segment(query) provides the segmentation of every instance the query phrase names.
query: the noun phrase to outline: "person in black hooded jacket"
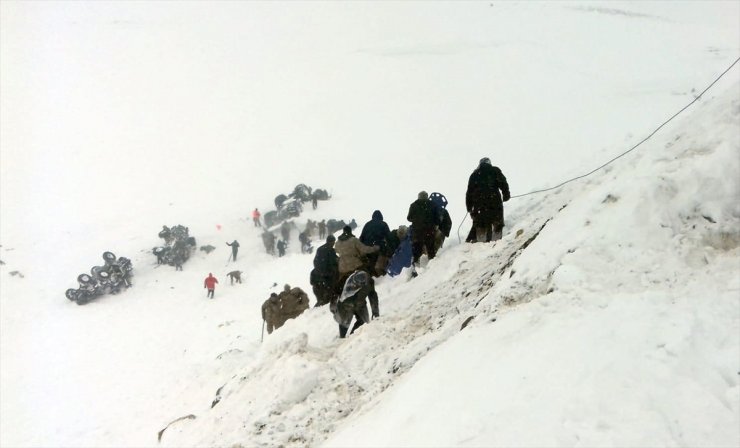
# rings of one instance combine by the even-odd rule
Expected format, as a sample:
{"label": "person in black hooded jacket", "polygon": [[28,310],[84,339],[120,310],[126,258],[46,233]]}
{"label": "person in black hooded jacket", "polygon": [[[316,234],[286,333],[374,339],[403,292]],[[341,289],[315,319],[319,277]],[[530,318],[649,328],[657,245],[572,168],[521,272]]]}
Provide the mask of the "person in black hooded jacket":
{"label": "person in black hooded jacket", "polygon": [[359,241],[368,246],[378,246],[381,251],[368,254],[366,260],[366,265],[369,271],[375,276],[382,275],[378,272],[376,272],[375,267],[378,260],[379,256],[385,252],[386,239],[391,232],[387,224],[383,219],[383,215],[379,210],[375,210],[372,215],[372,219],[365,224],[360,235]]}
{"label": "person in black hooded jacket", "polygon": [[[475,238],[473,242],[480,241],[488,242],[501,239],[504,225],[504,218],[503,203],[510,199],[509,187],[506,178],[498,167],[492,166],[489,158],[485,157],[480,160],[478,168],[470,175],[466,196],[466,207],[472,218],[475,231]],[[472,240],[472,231],[468,240]]]}
{"label": "person in black hooded jacket", "polygon": [[420,257],[425,249],[430,260],[434,258],[436,254],[435,245],[435,233],[440,222],[439,217],[435,205],[430,201],[426,191],[421,191],[418,195],[416,200],[410,205],[407,220],[412,223],[412,233],[413,263],[418,264]]}

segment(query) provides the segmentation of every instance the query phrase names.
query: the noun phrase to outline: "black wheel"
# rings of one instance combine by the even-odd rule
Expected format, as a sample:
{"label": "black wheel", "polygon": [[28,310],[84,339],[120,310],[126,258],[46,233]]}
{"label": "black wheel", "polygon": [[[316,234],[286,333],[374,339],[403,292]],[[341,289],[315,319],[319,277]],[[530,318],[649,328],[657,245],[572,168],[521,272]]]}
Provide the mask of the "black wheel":
{"label": "black wheel", "polygon": [[107,251],[105,252],[104,252],[102,256],[105,262],[110,263],[115,262],[117,257],[111,252]]}
{"label": "black wheel", "polygon": [[77,277],[77,281],[82,284],[88,284],[92,282],[93,278],[87,274],[83,274],[85,273],[81,274]]}
{"label": "black wheel", "polygon": [[76,301],[77,297],[77,290],[75,289],[70,288],[65,292],[65,296],[71,301]]}

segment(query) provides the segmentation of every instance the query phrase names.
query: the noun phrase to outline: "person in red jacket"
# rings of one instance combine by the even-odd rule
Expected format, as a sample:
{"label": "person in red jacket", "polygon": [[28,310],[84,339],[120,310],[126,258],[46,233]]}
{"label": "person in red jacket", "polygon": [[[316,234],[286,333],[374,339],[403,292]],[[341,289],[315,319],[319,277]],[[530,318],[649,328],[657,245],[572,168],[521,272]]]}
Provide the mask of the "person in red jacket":
{"label": "person in red jacket", "polygon": [[261,227],[261,223],[260,220],[261,214],[257,208],[256,207],[252,213],[252,217],[255,227]]}
{"label": "person in red jacket", "polygon": [[204,288],[207,288],[208,291],[207,296],[213,299],[215,290],[215,286],[218,282],[218,280],[211,274],[213,273],[209,273],[207,278],[204,281]]}

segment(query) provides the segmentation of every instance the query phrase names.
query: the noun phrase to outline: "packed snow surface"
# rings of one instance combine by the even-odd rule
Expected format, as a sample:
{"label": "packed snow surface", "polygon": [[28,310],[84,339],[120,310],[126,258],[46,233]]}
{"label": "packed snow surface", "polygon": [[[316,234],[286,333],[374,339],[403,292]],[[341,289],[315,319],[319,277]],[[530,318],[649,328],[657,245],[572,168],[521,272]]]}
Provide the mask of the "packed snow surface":
{"label": "packed snow surface", "polygon": [[[490,157],[504,172],[516,196],[579,176],[632,147],[697,95],[740,55],[740,5],[736,2],[602,2],[202,3],[1,2],[0,126],[0,446],[739,446],[740,430],[740,67],[734,66],[706,95],[644,144],[595,174],[552,191],[512,198],[506,205],[505,237],[494,244],[459,244],[471,225],[463,204],[467,178],[481,157]],[[261,302],[288,283],[308,291],[312,256],[299,253],[295,229],[285,258],[267,255],[249,212],[271,210],[273,197],[300,183],[330,190],[332,198],[293,220],[299,230],[308,219],[356,219],[361,227],[378,208],[392,229],[406,223],[407,208],[420,190],[443,192],[449,200],[454,230],[435,260],[423,259],[419,274],[377,280],[381,316],[342,341],[327,307],[314,308],[262,338]],[[106,250],[133,260],[134,287],[78,307],[63,296]],[[180,272],[157,264],[152,252],[162,225],[186,224],[199,245],[215,245],[210,255],[198,250]],[[207,300],[202,281],[211,271],[219,280],[214,300]],[[230,285],[225,273],[242,269],[243,284]],[[242,244],[237,262],[227,261],[234,238]]]}

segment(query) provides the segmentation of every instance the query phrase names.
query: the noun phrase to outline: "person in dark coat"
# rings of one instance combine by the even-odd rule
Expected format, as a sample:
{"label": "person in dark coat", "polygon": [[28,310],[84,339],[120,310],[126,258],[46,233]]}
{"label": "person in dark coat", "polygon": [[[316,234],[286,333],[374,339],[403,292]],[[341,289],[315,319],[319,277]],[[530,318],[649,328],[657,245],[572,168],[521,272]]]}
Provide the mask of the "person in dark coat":
{"label": "person in dark coat", "polygon": [[237,240],[235,240],[231,243],[226,242],[226,244],[231,247],[232,253],[232,261],[236,261],[238,250],[240,245],[239,244]]}
{"label": "person in dark coat", "polygon": [[281,257],[285,255],[285,251],[287,246],[287,243],[283,240],[278,240],[277,245],[278,252],[278,256]]}
{"label": "person in dark coat", "polygon": [[443,245],[444,241],[449,235],[452,227],[452,223],[450,215],[446,208],[442,207],[437,208],[440,218],[440,222],[437,230],[435,234],[435,254]]}
{"label": "person in dark coat", "polygon": [[321,220],[317,225],[318,225],[319,233],[319,238],[322,239],[326,238],[326,233],[327,229],[325,220]]}
{"label": "person in dark coat", "polygon": [[339,278],[339,271],[338,269],[339,259],[334,248],[336,239],[333,235],[329,235],[326,240],[326,243],[318,248],[313,261],[314,268],[311,272],[310,281],[317,300],[316,306],[321,306],[331,302],[338,296],[337,285]]}
{"label": "person in dark coat", "polygon": [[[466,207],[471,216],[475,230],[475,242],[489,242],[501,239],[504,225],[504,219],[503,202],[510,200],[510,193],[507,181],[501,170],[497,167],[493,166],[489,158],[485,157],[480,160],[478,168],[472,173],[469,179],[466,195]],[[473,238],[468,238],[467,241]]]}
{"label": "person in dark coat", "polygon": [[412,233],[413,263],[418,264],[420,257],[426,248],[428,259],[433,259],[436,254],[435,245],[434,243],[436,230],[439,223],[439,216],[434,205],[428,198],[427,192],[421,191],[418,195],[417,200],[413,202],[410,206],[407,218],[412,224]]}
{"label": "person in dark coat", "polygon": [[335,321],[339,324],[339,338],[345,338],[354,317],[355,323],[350,332],[351,334],[362,325],[370,321],[368,313],[366,298],[370,299],[373,319],[379,317],[378,297],[374,287],[374,281],[370,275],[363,271],[357,271],[350,275],[346,281],[341,295],[331,303],[330,310],[333,312]]}
{"label": "person in dark coat", "polygon": [[375,276],[383,275],[375,269],[380,257],[385,255],[385,251],[386,239],[391,232],[387,224],[383,219],[383,215],[379,210],[375,210],[372,215],[372,219],[366,223],[362,230],[359,241],[367,246],[378,246],[381,251],[369,254],[366,259],[368,271]]}

